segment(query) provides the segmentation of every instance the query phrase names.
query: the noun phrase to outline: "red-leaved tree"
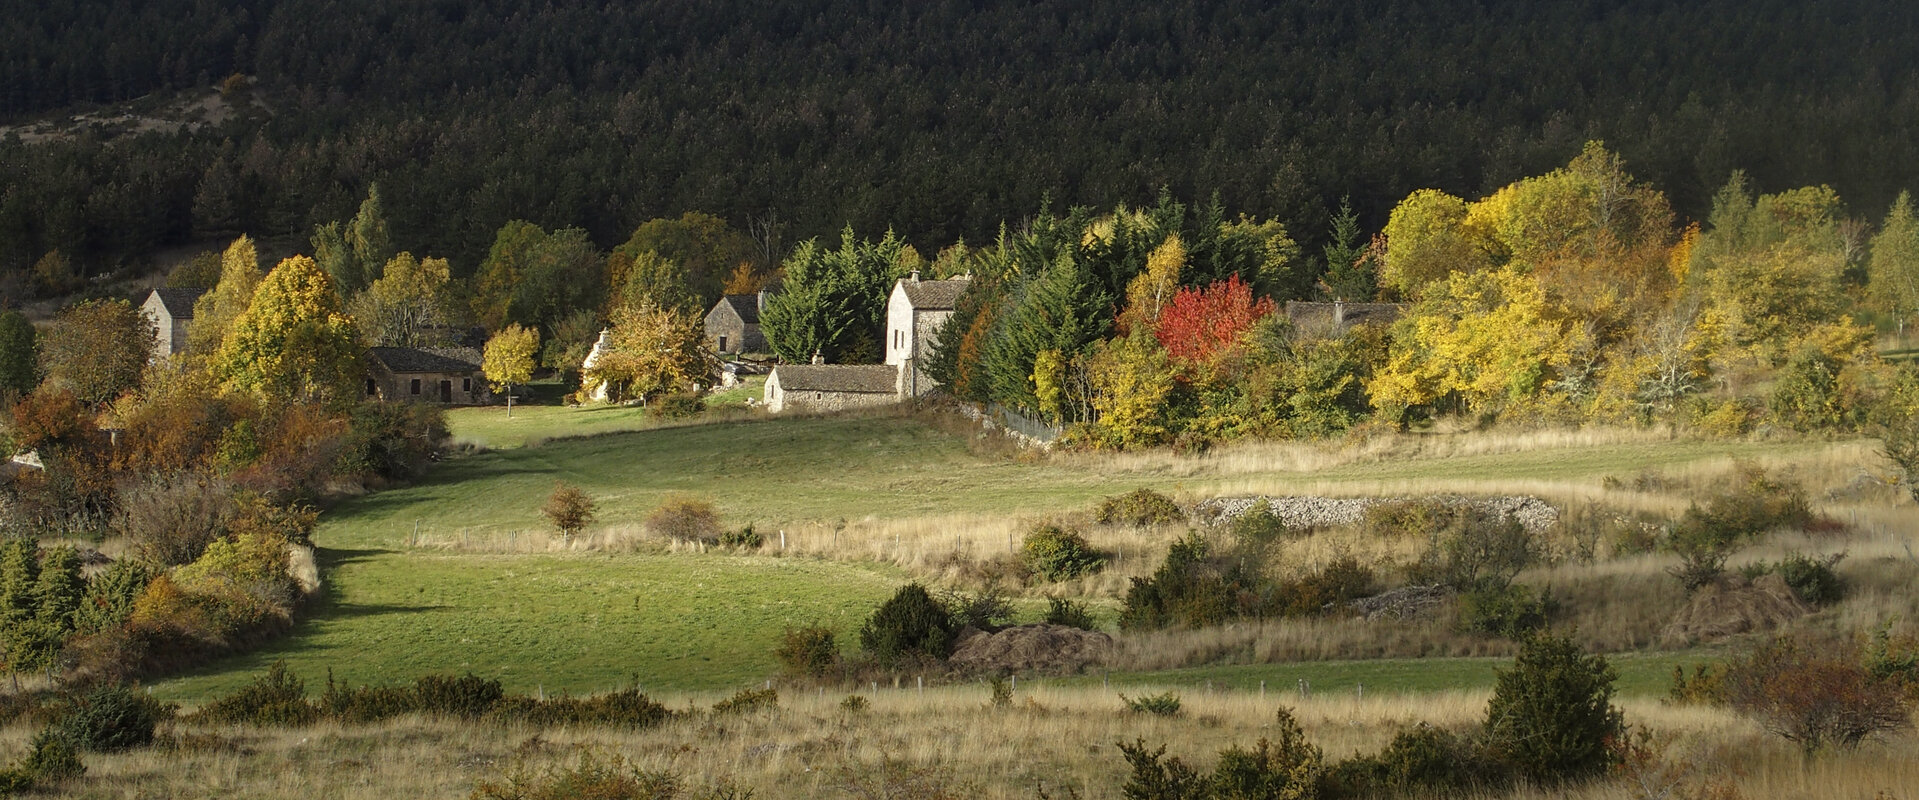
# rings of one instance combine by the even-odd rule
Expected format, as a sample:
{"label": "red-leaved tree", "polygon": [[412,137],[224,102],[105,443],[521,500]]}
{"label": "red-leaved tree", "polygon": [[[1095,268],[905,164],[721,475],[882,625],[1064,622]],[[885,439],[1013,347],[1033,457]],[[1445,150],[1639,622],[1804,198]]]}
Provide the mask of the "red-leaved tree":
{"label": "red-leaved tree", "polygon": [[1264,297],[1254,300],[1251,288],[1235,274],[1204,289],[1182,288],[1162,310],[1154,333],[1162,348],[1176,361],[1189,365],[1204,363],[1226,349],[1257,322],[1275,311],[1274,300]]}

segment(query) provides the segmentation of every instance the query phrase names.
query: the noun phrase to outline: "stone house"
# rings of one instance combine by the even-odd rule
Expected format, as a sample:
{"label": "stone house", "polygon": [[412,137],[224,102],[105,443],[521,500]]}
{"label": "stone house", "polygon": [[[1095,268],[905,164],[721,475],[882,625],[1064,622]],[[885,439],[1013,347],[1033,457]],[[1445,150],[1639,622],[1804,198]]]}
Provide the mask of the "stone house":
{"label": "stone house", "polygon": [[760,314],[768,298],[767,292],[763,291],[756,294],[725,295],[720,299],[704,318],[706,340],[716,352],[724,354],[763,353],[768,351],[767,343],[760,326]]}
{"label": "stone house", "polygon": [[1284,312],[1297,334],[1310,338],[1330,338],[1342,335],[1358,325],[1367,324],[1390,325],[1402,316],[1407,306],[1393,303],[1364,303],[1287,301]]}
{"label": "stone house", "polygon": [[835,411],[894,404],[901,400],[900,369],[889,365],[813,365],[782,365],[774,368],[764,387],[764,402],[769,412],[800,411]]}
{"label": "stone house", "polygon": [[970,284],[970,276],[947,280],[922,280],[915,271],[911,276],[897,281],[889,297],[885,337],[885,364],[899,368],[902,396],[917,397],[937,387],[937,382],[925,374],[921,366],[933,350],[940,328],[953,314],[958,298]]}
{"label": "stone house", "polygon": [[187,347],[187,330],[193,318],[195,302],[208,290],[197,288],[157,288],[152,290],[140,307],[142,311],[155,325],[157,331],[152,358],[157,361],[185,351]]}
{"label": "stone house", "polygon": [[366,359],[368,369],[365,385],[366,397],[393,401],[432,402],[453,405],[470,405],[484,403],[491,397],[476,356],[464,350],[437,351],[417,348],[374,347],[367,350]]}

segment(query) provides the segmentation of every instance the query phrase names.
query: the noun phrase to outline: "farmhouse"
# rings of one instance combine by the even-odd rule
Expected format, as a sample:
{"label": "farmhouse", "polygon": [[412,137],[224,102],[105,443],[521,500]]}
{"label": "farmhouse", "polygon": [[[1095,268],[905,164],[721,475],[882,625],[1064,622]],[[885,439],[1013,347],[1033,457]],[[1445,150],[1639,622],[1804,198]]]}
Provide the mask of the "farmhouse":
{"label": "farmhouse", "polygon": [[767,291],[754,294],[724,295],[704,318],[706,339],[716,352],[724,354],[751,353],[765,353],[768,348],[760,327],[759,317],[767,299]]}
{"label": "farmhouse", "polygon": [[764,400],[769,412],[778,413],[789,410],[833,411],[893,404],[901,399],[898,367],[886,365],[782,365],[775,368],[764,386]]}
{"label": "farmhouse", "polygon": [[458,350],[439,351],[416,348],[390,347],[375,347],[368,350],[366,359],[368,370],[365,387],[367,397],[394,401],[431,402],[466,405],[482,403],[489,397],[477,360],[470,353]]}
{"label": "farmhouse", "polygon": [[937,387],[938,383],[925,373],[922,366],[934,348],[940,327],[952,316],[958,299],[970,283],[970,277],[945,280],[921,280],[918,272],[913,272],[910,277],[897,281],[888,302],[885,363],[900,369],[901,395],[915,398]]}
{"label": "farmhouse", "polygon": [[1404,313],[1406,305],[1389,303],[1364,303],[1287,301],[1284,312],[1298,334],[1311,338],[1330,338],[1342,335],[1356,326],[1363,324],[1391,325]]}
{"label": "farmhouse", "polygon": [[155,288],[141,305],[141,309],[155,325],[157,332],[152,358],[157,361],[185,351],[187,347],[187,329],[193,318],[194,303],[208,290],[197,288]]}

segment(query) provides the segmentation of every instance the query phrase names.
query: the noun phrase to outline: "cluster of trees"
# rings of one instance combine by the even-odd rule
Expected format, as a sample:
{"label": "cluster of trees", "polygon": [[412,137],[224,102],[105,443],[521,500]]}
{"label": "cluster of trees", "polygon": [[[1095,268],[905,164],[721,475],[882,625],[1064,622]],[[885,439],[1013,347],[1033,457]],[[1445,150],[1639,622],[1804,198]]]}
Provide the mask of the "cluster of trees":
{"label": "cluster of trees", "polygon": [[1919,118],[1908,8],[1848,0],[1814,14],[1790,2],[1717,0],[1678,7],[1602,7],[1586,0],[1263,4],[1244,0],[1150,8],[1114,3],[935,3],[879,9],[831,2],[709,5],[696,14],[675,3],[574,0],[542,7],[345,0],[40,2],[0,21],[0,117],[14,122],[69,109],[225,84],[237,114],[191,133],[135,133],[133,126],[97,125],[51,140],[0,141],[0,272],[25,293],[29,267],[57,249],[80,277],[144,258],[159,246],[247,232],[274,241],[303,238],[314,226],[349,216],[371,182],[387,187],[398,249],[443,254],[463,277],[485,257],[487,236],[515,218],[550,229],[577,226],[609,248],[638,221],[700,208],[755,225],[765,242],[783,226],[800,238],[892,226],[917,245],[989,238],[998,223],[1038,207],[1046,194],[1066,204],[1148,203],[1161,185],[1190,198],[1217,191],[1231,207],[1282,221],[1318,246],[1329,199],[1349,192],[1361,217],[1376,222],[1410,188],[1433,185],[1467,196],[1561,164],[1589,137],[1611,141],[1695,219],[1733,166],[1745,165],[1764,188],[1828,181],[1870,207],[1884,207],[1919,155],[1907,132]]}
{"label": "cluster of trees", "polygon": [[[1365,242],[1349,209],[1330,215],[1331,240],[1316,259],[1305,256],[1282,224],[1243,217],[1228,222],[1216,203],[1192,211],[1166,198],[1150,210],[1048,214],[959,259],[977,275],[945,329],[928,368],[959,397],[1016,408],[1068,428],[1069,440],[1101,447],[1214,442],[1243,436],[1312,436],[1336,433],[1370,418],[1401,427],[1441,414],[1564,421],[1676,421],[1719,433],[1739,433],[1765,421],[1800,430],[1858,427],[1910,392],[1875,352],[1868,317],[1900,324],[1919,304],[1919,226],[1903,193],[1878,227],[1850,215],[1834,189],[1818,186],[1755,196],[1739,172],[1716,194],[1705,224],[1679,227],[1665,194],[1628,173],[1621,157],[1593,141],[1563,168],[1513,182],[1473,202],[1436,190],[1415,191],[1393,208],[1382,233]],[[1292,324],[1275,300],[1397,301],[1403,310],[1397,323],[1327,331]]]}

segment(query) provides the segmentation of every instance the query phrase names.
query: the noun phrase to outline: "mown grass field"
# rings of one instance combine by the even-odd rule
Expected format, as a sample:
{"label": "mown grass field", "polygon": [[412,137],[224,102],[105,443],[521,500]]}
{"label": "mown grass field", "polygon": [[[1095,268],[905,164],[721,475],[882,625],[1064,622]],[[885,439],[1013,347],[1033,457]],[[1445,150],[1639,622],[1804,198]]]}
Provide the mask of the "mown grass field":
{"label": "mown grass field", "polygon": [[[848,644],[861,619],[905,577],[897,568],[856,561],[643,548],[636,552],[479,553],[456,546],[465,539],[544,535],[548,526],[537,510],[559,480],[581,486],[600,503],[599,527],[637,530],[645,515],[671,494],[692,494],[714,501],[729,528],[751,523],[770,539],[789,526],[820,532],[860,521],[1043,515],[1086,508],[1101,498],[1145,486],[1192,496],[1247,489],[1354,493],[1514,484],[1597,488],[1604,478],[1732,458],[1790,457],[1835,445],[1633,440],[1393,461],[1353,460],[1308,466],[1253,450],[1195,459],[1070,457],[1019,459],[973,451],[965,439],[906,414],[731,421],[602,433],[621,424],[649,424],[632,409],[583,410],[539,406],[518,408],[509,436],[500,409],[461,409],[450,416],[456,438],[489,441],[496,449],[450,459],[419,484],[350,500],[328,511],[315,535],[331,587],[292,635],[259,651],[159,685],[159,695],[192,703],[229,690],[278,658],[317,684],[327,671],[351,683],[399,683],[427,673],[468,673],[500,678],[511,689],[592,692],[634,681],[662,690],[710,690],[755,683],[773,673],[772,644],[787,626],[822,623],[838,628]],[[1306,678],[1329,690],[1417,691],[1491,686],[1494,658],[1232,667],[1119,676],[1120,682],[1255,687]],[[1623,688],[1648,694],[1662,689],[1672,661],[1664,656],[1622,659]]]}

